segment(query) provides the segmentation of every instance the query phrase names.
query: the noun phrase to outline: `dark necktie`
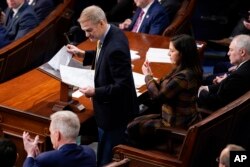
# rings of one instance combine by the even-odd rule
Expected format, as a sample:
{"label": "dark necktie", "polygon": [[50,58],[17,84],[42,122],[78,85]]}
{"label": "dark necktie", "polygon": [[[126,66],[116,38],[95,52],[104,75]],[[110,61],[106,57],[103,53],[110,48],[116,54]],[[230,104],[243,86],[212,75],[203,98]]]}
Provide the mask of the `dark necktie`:
{"label": "dark necktie", "polygon": [[138,32],[138,29],[142,21],[143,15],[144,15],[144,11],[142,9],[141,11],[136,21],[136,22],[133,27],[132,32]]}
{"label": "dark necktie", "polygon": [[11,26],[12,22],[14,13],[13,10],[10,10],[8,17],[6,21],[5,25],[7,28],[8,30]]}

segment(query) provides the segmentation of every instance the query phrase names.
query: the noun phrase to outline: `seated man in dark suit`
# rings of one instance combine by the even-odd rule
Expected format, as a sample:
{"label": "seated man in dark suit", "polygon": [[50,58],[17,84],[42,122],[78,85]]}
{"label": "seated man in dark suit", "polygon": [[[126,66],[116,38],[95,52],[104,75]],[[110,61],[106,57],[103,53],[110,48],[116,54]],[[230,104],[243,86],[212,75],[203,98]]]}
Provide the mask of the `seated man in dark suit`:
{"label": "seated man in dark suit", "polygon": [[[248,28],[247,29],[247,24],[249,24],[250,26],[250,12],[248,18],[241,18],[237,24],[234,28],[229,38],[225,38],[221,40],[214,40],[208,41],[208,45],[213,45],[217,47],[224,46],[222,47],[226,50],[224,51],[228,51],[228,47],[234,36],[236,36],[242,34],[250,35],[250,27]],[[217,83],[217,80],[221,80],[222,79],[227,75],[231,73],[231,72],[235,70],[236,66],[233,66],[228,60],[228,58],[225,58],[226,60],[222,62],[216,63],[213,69],[213,74],[204,77],[203,83],[208,85],[213,83]],[[215,44],[212,43],[214,42]]]}
{"label": "seated man in dark suit", "polygon": [[229,54],[230,63],[238,67],[232,73],[222,80],[217,84],[206,86],[201,86],[199,90],[198,97],[198,105],[203,108],[214,110],[224,106],[232,101],[236,99],[245,93],[250,90],[250,72],[249,74],[250,68],[250,35],[239,35],[234,37],[229,47],[228,56]]}
{"label": "seated man in dark suit", "polygon": [[6,31],[5,27],[4,27],[0,25],[0,48],[1,48],[9,43],[11,42],[7,39],[7,37]]}
{"label": "seated man in dark suit", "polygon": [[58,111],[50,116],[51,120],[50,126],[49,131],[50,129],[50,136],[53,147],[55,150],[44,152],[39,154],[39,150],[38,145],[39,136],[36,136],[35,139],[31,139],[28,132],[23,132],[23,138],[24,148],[27,153],[27,157],[22,167],[31,167],[35,166],[44,167],[82,167],[86,166],[91,167],[96,167],[96,156],[94,151],[90,147],[81,145],[77,145],[76,140],[79,133],[80,127],[80,122],[78,116],[74,113],[70,111]]}
{"label": "seated man in dark suit", "polygon": [[129,30],[129,31],[145,33],[150,34],[160,35],[169,24],[169,16],[163,6],[162,7],[158,1],[159,0],[134,0],[134,3],[135,1],[137,7],[138,7],[132,19],[126,19],[123,23],[119,24],[119,28],[125,30]]}
{"label": "seated man in dark suit", "polygon": [[26,1],[27,0],[13,0],[11,1],[7,0],[8,8],[6,9],[5,16],[5,20],[3,25],[5,26],[7,32],[7,36],[10,41],[12,41],[22,37],[32,29],[38,25],[38,20],[36,15],[33,9],[28,4]]}
{"label": "seated man in dark suit", "polygon": [[39,21],[40,22],[46,18],[55,7],[54,2],[53,0],[28,0],[28,4],[32,6],[37,15],[37,17]]}

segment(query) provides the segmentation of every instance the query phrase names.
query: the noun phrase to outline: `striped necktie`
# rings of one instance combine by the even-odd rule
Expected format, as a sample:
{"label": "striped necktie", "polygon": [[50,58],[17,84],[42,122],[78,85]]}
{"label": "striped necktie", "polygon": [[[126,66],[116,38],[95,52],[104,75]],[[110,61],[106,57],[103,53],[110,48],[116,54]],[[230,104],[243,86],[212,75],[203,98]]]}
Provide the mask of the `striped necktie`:
{"label": "striped necktie", "polygon": [[144,11],[142,9],[133,27],[132,32],[138,32],[138,29],[142,21],[143,15],[144,15]]}
{"label": "striped necktie", "polygon": [[100,40],[98,40],[97,43],[96,55],[95,62],[95,68],[96,66],[99,58],[100,50],[101,52],[102,42],[101,44]]}

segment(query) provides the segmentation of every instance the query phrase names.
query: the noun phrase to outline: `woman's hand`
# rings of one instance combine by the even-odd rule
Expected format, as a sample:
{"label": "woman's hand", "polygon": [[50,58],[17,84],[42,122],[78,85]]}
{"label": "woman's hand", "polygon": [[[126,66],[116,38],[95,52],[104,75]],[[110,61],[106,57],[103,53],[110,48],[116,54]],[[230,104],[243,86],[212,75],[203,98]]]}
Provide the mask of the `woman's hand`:
{"label": "woman's hand", "polygon": [[142,67],[142,71],[144,75],[153,75],[153,74],[148,61],[147,60],[143,63]]}

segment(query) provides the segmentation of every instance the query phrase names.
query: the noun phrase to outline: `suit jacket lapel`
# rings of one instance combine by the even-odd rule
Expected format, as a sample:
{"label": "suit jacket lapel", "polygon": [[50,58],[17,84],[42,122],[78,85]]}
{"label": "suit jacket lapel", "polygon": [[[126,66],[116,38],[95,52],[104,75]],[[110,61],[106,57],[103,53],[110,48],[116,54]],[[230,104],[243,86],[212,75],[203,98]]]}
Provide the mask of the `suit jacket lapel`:
{"label": "suit jacket lapel", "polygon": [[111,26],[104,40],[100,51],[98,60],[96,64],[95,71],[95,79],[99,71],[100,65],[102,61],[104,56],[103,55],[105,54],[106,44],[108,43],[110,34],[113,28],[111,27],[113,26]]}
{"label": "suit jacket lapel", "polygon": [[150,18],[153,6],[156,4],[155,0],[149,8],[147,12],[148,13],[145,13],[144,19],[142,21],[141,25],[139,29],[139,32],[141,32],[141,30],[144,26],[144,24],[146,24],[148,19]]}
{"label": "suit jacket lapel", "polygon": [[102,62],[104,51],[105,53],[105,43],[103,42],[99,55],[98,60],[96,64],[95,71],[95,79],[97,75],[100,67],[100,63]]}

